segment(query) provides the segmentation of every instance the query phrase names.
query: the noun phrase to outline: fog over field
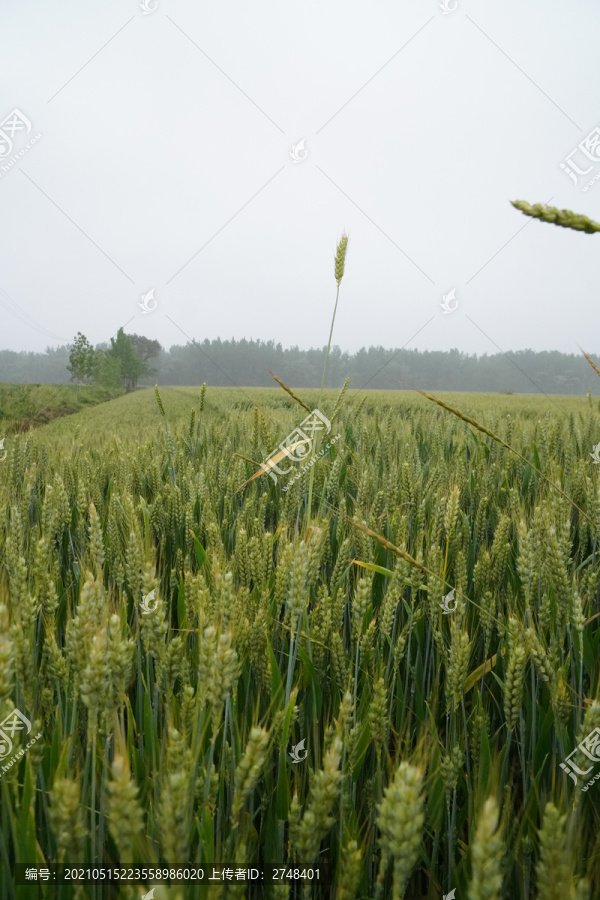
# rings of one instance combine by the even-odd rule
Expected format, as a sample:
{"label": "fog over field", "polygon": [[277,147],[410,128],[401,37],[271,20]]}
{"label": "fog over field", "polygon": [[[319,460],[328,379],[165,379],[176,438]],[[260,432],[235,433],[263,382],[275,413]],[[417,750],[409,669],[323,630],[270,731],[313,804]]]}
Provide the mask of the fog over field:
{"label": "fog over field", "polygon": [[[194,339],[254,338],[307,348],[325,345],[332,311],[331,264],[341,231],[349,232],[348,276],[336,323],[335,342],[348,353],[367,346],[451,349],[480,354],[522,349],[596,352],[598,237],[546,226],[521,216],[508,201],[525,199],[600,217],[599,104],[600,74],[595,63],[600,10],[591,0],[569,4],[509,0],[501,5],[472,0],[385,2],[367,7],[357,2],[282,4],[194,4],[186,0],[105,0],[101,3],[29,1],[2,5],[3,79],[0,88],[0,117],[6,138],[0,169],[0,200],[3,212],[0,288],[0,348],[35,351],[70,341],[79,329],[95,344],[108,341],[121,326],[168,346]],[[453,290],[458,307],[445,315],[439,304]],[[153,289],[154,310],[144,315],[138,304]]]}

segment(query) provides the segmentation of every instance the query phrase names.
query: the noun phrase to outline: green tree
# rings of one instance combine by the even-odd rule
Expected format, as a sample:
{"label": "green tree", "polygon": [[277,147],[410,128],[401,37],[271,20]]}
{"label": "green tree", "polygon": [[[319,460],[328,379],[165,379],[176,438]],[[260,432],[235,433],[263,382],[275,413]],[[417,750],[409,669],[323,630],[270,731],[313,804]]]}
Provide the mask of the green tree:
{"label": "green tree", "polygon": [[162,349],[162,348],[158,340],[151,340],[143,336],[135,334],[127,335],[127,336],[133,345],[139,357],[145,362],[146,362],[150,359],[159,355]]}
{"label": "green tree", "polygon": [[78,332],[69,355],[69,363],[66,368],[71,374],[71,380],[81,384],[92,377],[92,373],[94,362],[95,352],[93,347],[82,333]]}
{"label": "green tree", "polygon": [[93,380],[96,385],[108,388],[120,388],[123,380],[121,362],[118,357],[110,355],[106,351],[96,348],[92,372],[92,376]]}
{"label": "green tree", "polygon": [[144,376],[155,376],[158,370],[147,365],[149,360],[156,357],[161,353],[162,349],[159,341],[148,339],[147,337],[134,334],[128,336],[140,359],[144,362],[145,366]]}
{"label": "green tree", "polygon": [[126,390],[128,392],[135,388],[138,380],[141,376],[147,374],[148,367],[145,362],[141,359],[129,337],[124,333],[123,328],[119,328],[116,339],[111,337],[111,347],[108,353],[111,357],[119,360],[121,367],[121,377],[125,384]]}

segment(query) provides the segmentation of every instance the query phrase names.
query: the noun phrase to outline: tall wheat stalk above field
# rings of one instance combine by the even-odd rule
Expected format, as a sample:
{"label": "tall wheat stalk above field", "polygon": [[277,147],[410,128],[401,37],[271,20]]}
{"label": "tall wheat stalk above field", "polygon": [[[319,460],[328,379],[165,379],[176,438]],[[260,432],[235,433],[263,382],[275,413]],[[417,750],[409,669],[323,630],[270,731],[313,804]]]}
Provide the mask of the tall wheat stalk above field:
{"label": "tall wheat stalk above field", "polygon": [[[325,359],[318,406],[320,407],[324,388],[327,364],[330,351],[332,337],[335,320],[339,298],[340,285],[345,271],[345,264],[348,241],[348,236],[344,233],[338,245],[334,261],[335,265],[334,272],[337,285],[336,298]],[[314,466],[310,469],[307,513],[308,519],[308,525],[310,525],[312,504],[312,493],[314,477]],[[318,438],[318,432],[315,432],[315,439],[312,449],[312,457],[314,457],[317,450]]]}

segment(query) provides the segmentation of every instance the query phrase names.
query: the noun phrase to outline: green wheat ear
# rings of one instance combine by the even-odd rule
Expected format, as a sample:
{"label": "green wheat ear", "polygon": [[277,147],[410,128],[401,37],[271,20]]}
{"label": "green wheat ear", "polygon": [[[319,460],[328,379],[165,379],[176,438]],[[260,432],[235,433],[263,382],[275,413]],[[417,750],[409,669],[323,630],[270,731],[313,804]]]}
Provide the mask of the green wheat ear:
{"label": "green wheat ear", "polygon": [[394,859],[394,871],[392,900],[403,900],[411,872],[419,857],[424,819],[422,790],[423,771],[403,760],[399,765],[384,793],[383,799],[377,808],[377,824],[381,833],[380,840],[382,855],[375,893],[375,897],[381,897],[385,872],[390,858]]}
{"label": "green wheat ear", "polygon": [[600,224],[583,215],[576,214],[569,210],[559,210],[558,208],[545,206],[541,204],[530,205],[527,201],[519,200],[510,203],[525,214],[559,226],[589,233],[600,231]]}
{"label": "green wheat ear", "polygon": [[348,237],[345,233],[339,242],[335,258],[335,278],[338,285],[339,286],[344,274],[345,266],[345,261],[348,241]]}
{"label": "green wheat ear", "polygon": [[160,394],[159,392],[158,385],[155,385],[155,394],[157,402],[160,412],[163,417],[166,415]]}
{"label": "green wheat ear", "polygon": [[557,808],[549,801],[545,808],[541,827],[538,833],[540,853],[536,870],[538,894],[539,900],[552,900],[559,897],[568,897],[570,888],[570,874],[569,857],[566,834],[566,816],[560,814]]}
{"label": "green wheat ear", "polygon": [[501,828],[498,828],[499,811],[498,806],[494,797],[490,797],[486,801],[477,821],[477,828],[472,848],[472,874],[468,896],[469,900],[498,900],[502,884],[502,868],[503,844]]}

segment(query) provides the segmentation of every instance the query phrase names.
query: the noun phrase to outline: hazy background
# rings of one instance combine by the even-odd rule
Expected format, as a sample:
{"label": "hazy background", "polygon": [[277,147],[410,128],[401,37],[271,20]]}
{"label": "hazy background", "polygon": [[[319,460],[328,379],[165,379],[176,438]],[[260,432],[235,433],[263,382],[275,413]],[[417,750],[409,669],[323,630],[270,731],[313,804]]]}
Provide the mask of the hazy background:
{"label": "hazy background", "polygon": [[[600,181],[584,193],[558,165],[600,122],[600,71],[596,63],[600,10],[595,2],[459,0],[457,10],[444,16],[437,0],[393,2],[195,3],[190,0],[158,0],[158,9],[145,15],[136,0],[13,2],[0,9],[3,54],[0,120],[17,107],[33,122],[30,136],[16,136],[13,154],[39,131],[43,137],[4,174],[0,160],[1,251],[0,270],[0,348],[38,351],[70,340],[80,330],[94,343],[108,340],[121,326],[170,346],[193,339],[259,338],[307,348],[326,344],[335,296],[333,254],[344,228],[351,235],[333,342],[351,353],[368,345],[481,353],[523,349],[597,352],[599,237],[561,229],[526,218],[510,206],[511,199],[547,202],[600,219]],[[441,314],[441,296],[455,288],[460,307],[450,315]],[[153,287],[158,307],[144,316],[137,303]],[[309,156],[294,164],[289,150],[303,138]]]}

